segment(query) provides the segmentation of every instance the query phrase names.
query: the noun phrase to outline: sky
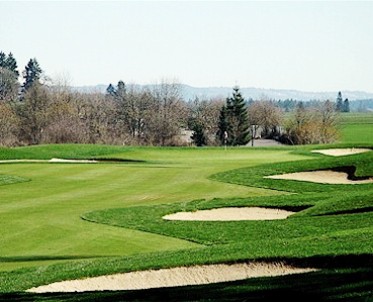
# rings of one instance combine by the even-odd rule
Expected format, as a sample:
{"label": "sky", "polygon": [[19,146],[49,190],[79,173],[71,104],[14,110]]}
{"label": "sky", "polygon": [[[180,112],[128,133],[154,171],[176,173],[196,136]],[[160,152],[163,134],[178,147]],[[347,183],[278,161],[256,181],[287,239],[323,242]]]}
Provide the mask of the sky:
{"label": "sky", "polygon": [[314,91],[360,90],[373,93],[373,2],[343,1],[134,1],[0,1],[0,50],[6,53],[13,52],[21,72],[30,58],[36,58],[47,76],[56,81],[63,80],[75,86],[117,83],[120,79],[127,83],[148,84],[165,81],[174,81],[198,87],[219,86],[229,87],[233,86]]}

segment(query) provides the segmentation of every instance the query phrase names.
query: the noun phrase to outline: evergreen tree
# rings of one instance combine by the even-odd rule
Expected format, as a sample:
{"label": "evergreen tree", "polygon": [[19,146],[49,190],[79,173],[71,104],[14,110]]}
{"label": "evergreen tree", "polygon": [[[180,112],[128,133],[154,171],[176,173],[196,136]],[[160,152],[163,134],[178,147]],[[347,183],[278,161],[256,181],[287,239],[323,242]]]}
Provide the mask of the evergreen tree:
{"label": "evergreen tree", "polygon": [[25,80],[23,86],[23,88],[24,92],[28,90],[35,82],[39,82],[40,77],[42,72],[42,70],[39,65],[39,64],[35,58],[34,59],[30,59],[28,63],[25,67],[25,69],[23,73],[23,77]]}
{"label": "evergreen tree", "polygon": [[6,66],[6,55],[5,53],[1,51],[0,54],[0,68],[5,68]]}
{"label": "evergreen tree", "polygon": [[336,111],[338,112],[342,112],[343,106],[343,100],[341,91],[339,91],[338,94],[336,102]]}
{"label": "evergreen tree", "polygon": [[195,122],[191,129],[193,132],[191,138],[196,145],[197,146],[203,146],[207,144],[207,140],[204,129],[203,125],[202,125],[197,122]]}
{"label": "evergreen tree", "polygon": [[227,143],[227,139],[226,135],[228,134],[228,126],[229,128],[228,119],[228,111],[226,105],[225,105],[221,108],[220,112],[218,124],[218,131],[217,135],[219,140],[221,143],[221,145],[223,145]]}
{"label": "evergreen tree", "polygon": [[219,129],[217,134],[219,139],[222,144],[226,143],[230,145],[244,145],[248,143],[250,139],[250,129],[248,117],[247,108],[245,101],[240,92],[238,87],[233,87],[233,96],[226,99],[226,105],[222,107],[219,118],[218,129]]}
{"label": "evergreen tree", "polygon": [[349,102],[348,98],[346,98],[343,103],[343,110],[341,111],[346,112],[350,112],[350,109]]}
{"label": "evergreen tree", "polygon": [[18,68],[17,63],[12,53],[11,54],[10,52],[5,61],[5,68],[6,68],[15,74],[15,77],[18,78],[19,74],[19,73],[17,69]]}
{"label": "evergreen tree", "polygon": [[250,138],[250,131],[246,103],[239,90],[237,86],[233,88],[233,96],[227,99],[228,123],[229,123],[228,130],[228,140],[229,144],[234,145],[245,145],[249,142]]}
{"label": "evergreen tree", "polygon": [[17,70],[17,63],[11,52],[7,57],[4,52],[0,52],[0,100],[13,100],[17,98],[19,84],[18,83],[18,78],[19,74]]}
{"label": "evergreen tree", "polygon": [[116,95],[116,91],[115,87],[111,84],[110,83],[106,90],[106,93],[109,95],[114,97]]}

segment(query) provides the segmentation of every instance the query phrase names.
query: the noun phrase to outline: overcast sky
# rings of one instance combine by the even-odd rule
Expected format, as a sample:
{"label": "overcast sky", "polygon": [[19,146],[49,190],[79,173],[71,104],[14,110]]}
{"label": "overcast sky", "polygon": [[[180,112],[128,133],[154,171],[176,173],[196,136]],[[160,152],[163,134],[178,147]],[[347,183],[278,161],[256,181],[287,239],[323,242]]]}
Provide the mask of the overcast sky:
{"label": "overcast sky", "polygon": [[0,2],[0,50],[13,53],[22,71],[30,58],[36,58],[48,76],[69,78],[72,85],[90,85],[116,83],[120,80],[130,83],[147,84],[167,79],[199,87],[208,86],[233,86],[318,91],[360,90],[373,92],[373,2],[312,2],[296,1],[292,2],[210,1],[118,1],[114,2],[68,1],[20,2]]}

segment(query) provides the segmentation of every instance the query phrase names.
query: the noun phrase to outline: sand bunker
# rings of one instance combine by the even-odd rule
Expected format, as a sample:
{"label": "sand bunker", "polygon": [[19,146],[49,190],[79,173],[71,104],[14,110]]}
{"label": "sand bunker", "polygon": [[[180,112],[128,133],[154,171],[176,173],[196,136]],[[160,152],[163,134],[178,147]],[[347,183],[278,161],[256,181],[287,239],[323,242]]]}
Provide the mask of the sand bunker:
{"label": "sand bunker", "polygon": [[80,160],[70,159],[66,159],[53,158],[47,162],[54,163],[97,163],[97,161],[95,160]]}
{"label": "sand bunker", "polygon": [[12,160],[0,160],[0,163],[40,163],[47,162],[47,160],[40,160],[24,159],[16,159]]}
{"label": "sand bunker", "polygon": [[86,279],[57,282],[47,285],[32,288],[26,291],[36,293],[59,292],[109,291],[124,290],[131,290],[155,288],[196,285],[232,281],[247,279],[248,278],[277,276],[311,272],[317,270],[310,268],[298,268],[281,263],[244,263],[230,265],[224,264],[206,265],[187,267],[133,272],[127,273],[96,277]]}
{"label": "sand bunker", "polygon": [[285,174],[280,175],[266,176],[265,178],[277,179],[290,180],[305,181],[318,183],[329,184],[362,184],[373,183],[373,178],[362,180],[352,180],[348,179],[348,174],[343,172],[339,172],[330,170],[323,170],[319,171],[302,172]]}
{"label": "sand bunker", "polygon": [[0,163],[96,163],[99,161],[93,160],[84,160],[66,159],[53,158],[49,160],[41,160],[29,159],[25,159],[5,160],[0,160]]}
{"label": "sand bunker", "polygon": [[264,208],[258,207],[228,207],[226,208],[220,208],[208,210],[201,210],[193,212],[180,212],[164,216],[163,219],[168,220],[175,220],[198,221],[229,221],[252,220],[265,220],[284,219],[295,213],[279,209]]}
{"label": "sand bunker", "polygon": [[320,153],[325,155],[336,156],[342,156],[356,154],[367,152],[371,151],[371,149],[363,148],[340,148],[336,149],[331,149],[315,150],[311,151],[315,153]]}

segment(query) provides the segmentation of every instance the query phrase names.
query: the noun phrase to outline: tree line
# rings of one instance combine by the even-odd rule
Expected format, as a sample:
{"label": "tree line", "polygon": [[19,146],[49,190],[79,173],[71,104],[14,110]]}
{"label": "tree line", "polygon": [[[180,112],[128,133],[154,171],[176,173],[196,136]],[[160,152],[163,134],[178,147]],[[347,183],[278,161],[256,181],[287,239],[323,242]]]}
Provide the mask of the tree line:
{"label": "tree line", "polygon": [[213,145],[227,145],[232,146],[245,145],[259,137],[271,138],[290,144],[329,143],[338,138],[337,124],[339,111],[343,111],[338,106],[339,94],[336,102],[314,102],[312,107],[309,103],[295,102],[283,102],[287,107],[280,106],[282,102],[264,99],[256,100],[245,100],[237,86],[233,88],[232,95],[226,98],[183,100],[180,87],[177,83],[164,82],[151,88],[136,89],[135,86],[128,86],[122,81],[118,81],[117,85],[110,84],[105,93],[85,93],[74,91],[64,82],[48,82],[43,79],[43,71],[36,59],[30,59],[22,73],[23,82],[20,84],[17,63],[12,53],[6,54],[0,51],[0,145],[9,146],[55,143],[81,143],[135,145],[173,146],[194,144],[198,146]]}

